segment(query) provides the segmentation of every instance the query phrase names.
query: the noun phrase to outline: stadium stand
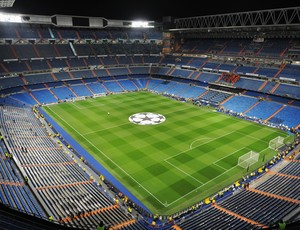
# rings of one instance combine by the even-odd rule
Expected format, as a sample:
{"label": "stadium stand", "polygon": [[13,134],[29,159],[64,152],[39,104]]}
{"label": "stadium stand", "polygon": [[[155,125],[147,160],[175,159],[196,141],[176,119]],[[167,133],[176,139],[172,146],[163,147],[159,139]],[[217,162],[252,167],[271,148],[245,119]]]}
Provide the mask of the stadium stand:
{"label": "stadium stand", "polygon": [[[143,28],[135,30],[128,28],[81,28],[32,23],[0,23],[0,136],[0,202],[1,207],[0,224],[8,229],[61,229],[96,229],[101,221],[113,229],[160,229],[164,230],[185,229],[275,229],[282,220],[292,224],[299,220],[299,187],[300,97],[299,38],[292,33],[276,39],[271,29],[269,37],[257,39],[257,33],[245,27],[245,32],[252,33],[253,38],[238,36],[225,28],[225,32],[217,30],[210,34],[204,33],[203,37],[193,30],[186,33],[165,31],[161,28]],[[130,197],[128,203],[121,199],[122,186],[107,179],[101,184],[96,180],[100,175],[88,161],[83,163],[79,153],[70,147],[68,142],[60,136],[50,120],[39,110],[41,106],[111,94],[142,90],[148,91],[178,100],[192,103],[197,106],[210,106],[221,112],[283,130],[294,136],[293,142],[283,146],[270,162],[243,178],[238,183],[229,186],[205,200],[196,201],[194,205],[171,215],[156,214],[151,212],[134,197]],[[173,51],[166,51],[164,45],[170,37],[164,37],[164,33],[172,33],[177,39],[173,41]],[[178,19],[176,22],[180,32],[181,22],[189,19]],[[299,33],[299,27],[294,29]],[[295,9],[299,13],[299,7]]]}

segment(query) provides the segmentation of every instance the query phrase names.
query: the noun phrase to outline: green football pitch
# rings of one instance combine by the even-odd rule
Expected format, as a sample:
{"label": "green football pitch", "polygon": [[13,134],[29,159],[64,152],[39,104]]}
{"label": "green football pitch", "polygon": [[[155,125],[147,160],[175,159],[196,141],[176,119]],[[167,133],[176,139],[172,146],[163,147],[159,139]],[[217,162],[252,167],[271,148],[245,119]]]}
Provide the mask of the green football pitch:
{"label": "green football pitch", "polygon": [[[154,214],[169,215],[182,210],[208,197],[233,183],[251,171],[257,169],[263,164],[263,160],[268,161],[276,154],[274,150],[268,148],[270,140],[278,136],[286,137],[289,135],[282,131],[217,112],[207,107],[198,107],[189,103],[185,103],[147,92],[133,92],[131,93],[117,94],[68,103],[63,103],[42,107],[46,112],[135,196]],[[154,125],[138,125],[130,122],[129,117],[134,114],[143,112],[159,113],[167,119],[162,123]],[[247,169],[238,166],[238,158],[251,151],[259,153],[258,161]]]}

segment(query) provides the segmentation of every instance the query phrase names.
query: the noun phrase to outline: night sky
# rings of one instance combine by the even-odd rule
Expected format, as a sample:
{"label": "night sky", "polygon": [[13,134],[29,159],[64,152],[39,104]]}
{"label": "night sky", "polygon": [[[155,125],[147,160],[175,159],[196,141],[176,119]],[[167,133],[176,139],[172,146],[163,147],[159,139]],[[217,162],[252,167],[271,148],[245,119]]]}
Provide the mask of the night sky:
{"label": "night sky", "polygon": [[196,16],[211,15],[225,13],[241,12],[268,9],[273,9],[300,6],[299,0],[274,0],[271,4],[269,0],[264,3],[264,1],[246,0],[233,1],[228,0],[221,1],[217,0],[211,1],[210,0],[204,1],[185,1],[181,0],[165,1],[160,0],[160,1],[153,0],[135,1],[125,0],[121,1],[117,0],[103,0],[91,1],[74,0],[70,1],[64,0],[15,0],[13,7],[0,9],[0,11],[15,13],[45,15],[56,15],[54,14],[81,16],[102,17],[109,19],[130,20],[147,20],[162,21],[163,16],[171,16],[174,18],[191,17]]}

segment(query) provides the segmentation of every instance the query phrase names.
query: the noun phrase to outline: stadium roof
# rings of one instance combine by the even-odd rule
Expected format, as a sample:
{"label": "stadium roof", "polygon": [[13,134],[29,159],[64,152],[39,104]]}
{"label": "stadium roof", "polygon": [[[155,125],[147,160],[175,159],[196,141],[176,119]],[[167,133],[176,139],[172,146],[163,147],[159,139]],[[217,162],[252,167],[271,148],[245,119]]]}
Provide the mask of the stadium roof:
{"label": "stadium roof", "polygon": [[300,7],[292,7],[288,8],[274,9],[255,11],[241,12],[226,14],[221,14],[215,15],[194,17],[184,18],[175,19],[176,24],[178,29],[186,29],[205,28],[209,29],[216,28],[232,28],[251,27],[280,26],[285,26],[300,25]]}
{"label": "stadium roof", "polygon": [[7,7],[12,7],[15,1],[16,0],[0,0],[0,8]]}

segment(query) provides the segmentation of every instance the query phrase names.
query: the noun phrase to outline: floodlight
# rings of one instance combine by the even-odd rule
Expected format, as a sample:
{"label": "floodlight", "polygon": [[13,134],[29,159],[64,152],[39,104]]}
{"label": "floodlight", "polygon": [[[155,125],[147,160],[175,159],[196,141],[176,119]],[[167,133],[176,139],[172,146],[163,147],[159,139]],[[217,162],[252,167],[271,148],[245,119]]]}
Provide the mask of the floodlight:
{"label": "floodlight", "polygon": [[22,21],[22,17],[19,15],[10,14],[0,13],[0,22],[10,22],[21,23]]}
{"label": "floodlight", "polygon": [[131,26],[131,27],[138,28],[142,28],[140,27],[145,28],[153,28],[154,26],[149,25],[149,22],[145,21],[132,21]]}

